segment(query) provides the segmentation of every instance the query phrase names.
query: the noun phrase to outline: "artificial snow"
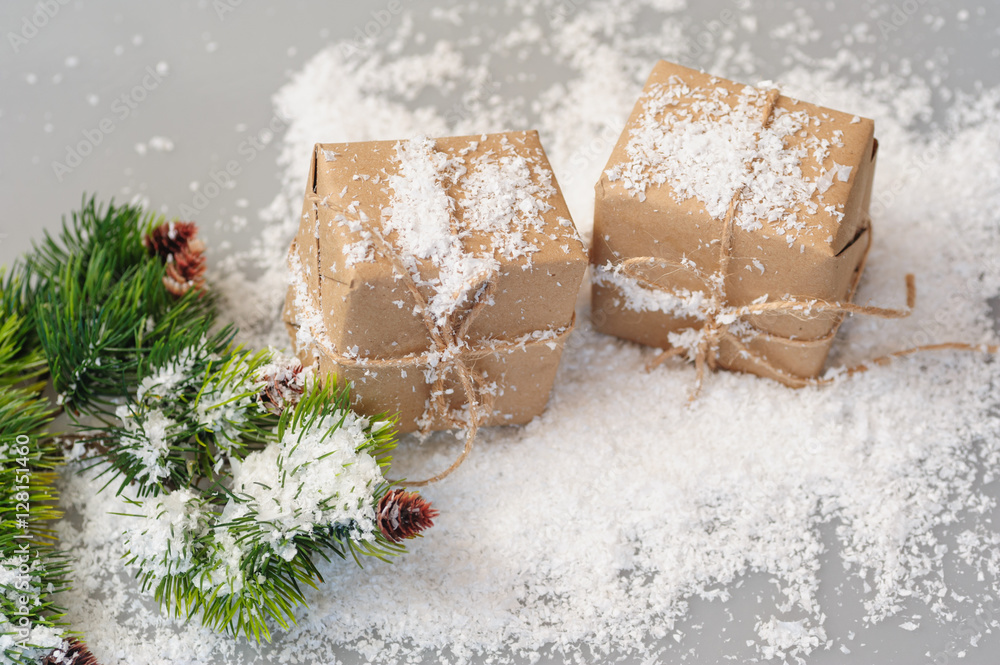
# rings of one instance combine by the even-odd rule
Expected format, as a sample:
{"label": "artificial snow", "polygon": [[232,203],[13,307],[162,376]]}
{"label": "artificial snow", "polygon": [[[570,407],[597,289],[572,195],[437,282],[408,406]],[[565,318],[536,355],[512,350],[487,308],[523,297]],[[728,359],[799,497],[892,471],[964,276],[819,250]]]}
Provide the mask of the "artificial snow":
{"label": "artificial snow", "polygon": [[380,468],[372,455],[356,450],[368,440],[364,430],[368,421],[350,412],[336,412],[314,422],[307,433],[289,427],[281,439],[239,461],[233,460],[232,492],[241,498],[240,503],[230,501],[222,513],[233,519],[253,512],[263,531],[268,533],[272,547],[288,560],[295,556],[295,546],[290,541],[297,535],[310,534],[316,526],[335,525],[350,529],[353,539],[373,540],[375,527],[374,492],[384,481]]}
{"label": "artificial snow", "polygon": [[[814,650],[862,651],[865,637],[827,620],[836,610],[873,624],[898,616],[903,637],[916,608],[921,628],[977,618],[968,654],[979,635],[995,629],[999,562],[995,476],[1000,464],[1000,423],[996,410],[997,363],[979,354],[931,353],[906,358],[823,388],[795,390],[752,376],[713,374],[695,404],[687,405],[695,369],[672,363],[644,372],[653,351],[594,333],[584,297],[547,412],[526,427],[482,429],[472,456],[448,479],[423,491],[442,513],[431,530],[391,565],[334,560],[319,566],[326,582],[306,594],[310,605],[292,630],[259,649],[161,614],[120,560],[130,517],[108,514],[120,504],[94,475],[63,475],[63,503],[77,519],[60,522],[60,537],[76,556],[77,589],[66,597],[71,620],[103,663],[310,662],[354,653],[374,663],[534,660],[544,654],[601,661],[621,657],[678,662],[689,657],[688,614],[696,603],[727,604],[746,580],[771,579],[774,593],[735,613],[729,628],[745,627],[752,640],[724,647],[732,660],[806,658]],[[220,276],[226,313],[241,326],[244,341],[290,346],[279,316],[289,279],[284,260],[301,214],[302,164],[314,143],[483,133],[523,126],[525,117],[538,127],[579,229],[586,234],[592,213],[593,187],[653,61],[683,54],[698,30],[673,2],[571,4],[553,16],[531,3],[502,10],[521,16],[514,31],[532,57],[556,64],[557,79],[540,79],[541,93],[524,98],[506,78],[496,94],[463,96],[459,107],[408,103],[436,91],[482,91],[494,61],[509,56],[510,34],[483,43],[484,59],[469,55],[460,40],[421,42],[407,26],[431,18],[406,15],[396,49],[347,57],[336,43],[319,53],[276,95],[275,106],[289,122],[280,157],[282,185],[247,263],[266,270],[255,282],[233,272]],[[897,302],[903,274],[916,270],[920,295],[914,316],[901,321],[847,320],[830,362],[847,365],[907,346],[938,341],[995,342],[988,304],[1000,291],[1000,165],[1000,92],[983,88],[974,97],[955,95],[951,113],[929,131],[920,129],[932,94],[926,82],[873,75],[864,83],[844,83],[834,72],[872,68],[846,47],[830,61],[790,57],[786,72],[767,72],[785,93],[875,119],[881,144],[872,209],[878,229],[857,301]],[[454,459],[453,439],[402,440],[391,476],[425,477]],[[756,56],[729,34],[704,64],[719,74],[746,79]],[[783,25],[759,26],[777,43],[807,45],[820,33],[804,12]],[[819,589],[826,568],[844,569],[862,598],[841,608]],[[959,567],[978,582],[957,598],[947,575]],[[691,191],[713,206],[733,193],[690,184]],[[633,34],[644,13],[654,13],[658,32]],[[665,176],[683,178],[687,167],[660,165]],[[752,10],[740,11],[741,24],[757,25]],[[850,177],[839,168],[827,172],[831,180]]]}
{"label": "artificial snow", "polygon": [[[720,87],[693,89],[677,78],[666,84],[655,84],[641,99],[642,110],[635,128],[631,130],[626,149],[630,161],[607,170],[611,181],[621,180],[628,192],[642,200],[649,185],[668,183],[679,203],[691,197],[701,201],[710,216],[722,220],[737,191],[744,192],[733,222],[745,231],[754,231],[768,224],[785,234],[803,228],[794,211],[809,202],[817,191],[821,194],[831,185],[834,176],[844,173],[843,167],[811,178],[801,168],[802,149],[788,149],[786,139],[820,121],[804,111],[773,110],[771,122],[765,126],[762,114],[766,100],[766,91],[747,86],[734,103],[728,100],[728,91]],[[806,140],[807,147],[817,149],[822,141],[811,134]],[[750,163],[756,163],[755,169],[747,169]]]}

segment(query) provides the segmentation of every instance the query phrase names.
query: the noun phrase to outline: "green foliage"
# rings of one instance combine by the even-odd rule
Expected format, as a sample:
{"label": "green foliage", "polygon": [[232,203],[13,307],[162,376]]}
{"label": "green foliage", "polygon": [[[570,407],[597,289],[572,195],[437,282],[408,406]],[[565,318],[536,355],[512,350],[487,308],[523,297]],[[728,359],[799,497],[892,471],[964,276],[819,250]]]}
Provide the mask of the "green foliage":
{"label": "green foliage", "polygon": [[143,364],[136,394],[116,410],[118,424],[102,429],[102,437],[109,449],[110,470],[121,479],[119,494],[133,485],[138,496],[156,495],[174,489],[213,483],[227,456],[241,457],[250,447],[263,442],[277,418],[268,412],[261,412],[255,401],[261,387],[251,379],[272,358],[269,352],[250,353],[229,346],[229,332],[209,338],[203,336],[187,347],[169,348],[164,344],[158,345],[151,361]]}
{"label": "green foliage", "polygon": [[[151,590],[168,613],[181,617],[200,615],[204,624],[258,641],[270,638],[272,626],[288,629],[304,599],[302,589],[322,582],[317,563],[332,558],[390,557],[405,550],[382,534],[377,517],[379,502],[390,488],[384,476],[396,433],[390,418],[364,419],[350,411],[347,388],[311,383],[298,361],[270,351],[253,352],[233,345],[234,328],[218,325],[213,298],[205,289],[193,288],[177,298],[164,287],[164,261],[144,246],[144,237],[164,221],[136,206],[99,205],[89,198],[55,236],[48,234],[3,282],[4,293],[0,331],[0,414],[12,433],[31,432],[38,451],[32,505],[38,525],[52,517],[51,469],[59,456],[44,430],[53,412],[39,394],[47,376],[90,447],[104,452],[93,462],[124,502],[123,512],[135,518],[126,534],[128,557],[144,590]],[[65,560],[36,527],[50,567],[38,580],[58,590],[66,586]],[[60,611],[42,602],[40,610],[56,627]],[[15,531],[6,521],[0,533],[0,544],[12,542]]]}
{"label": "green foliage", "polygon": [[143,263],[148,254],[142,242],[143,236],[162,219],[143,211],[139,205],[115,205],[113,201],[106,207],[97,204],[95,196],[84,200],[80,210],[72,212],[69,219],[64,218],[61,232],[55,238],[46,230],[42,242],[34,244],[34,249],[26,259],[28,274],[45,280],[60,273],[63,266],[73,258],[85,264],[101,250],[116,279],[121,278],[126,272]]}
{"label": "green foliage", "polygon": [[61,516],[56,506],[55,469],[62,457],[46,430],[53,417],[53,410],[41,393],[44,387],[45,361],[39,349],[35,347],[30,321],[24,316],[27,290],[23,271],[17,266],[1,281],[0,306],[3,320],[0,324],[0,640],[5,634],[15,641],[3,648],[4,661],[14,663],[32,663],[59,644],[64,625],[64,611],[53,602],[53,595],[69,587],[68,557],[57,548],[51,522]]}
{"label": "green foliage", "polygon": [[[138,568],[143,589],[151,589],[168,613],[182,617],[200,613],[205,624],[256,640],[270,639],[270,622],[286,630],[294,621],[296,608],[305,604],[302,586],[316,586],[322,579],[315,562],[320,559],[373,556],[385,559],[405,549],[385,539],[375,525],[375,507],[389,487],[382,474],[395,440],[391,421],[361,419],[350,412],[348,392],[336,385],[303,387],[304,395],[277,416],[261,404],[262,388],[268,381],[267,374],[295,362],[265,352],[249,353],[236,348],[209,355],[202,345],[178,353],[174,361],[159,367],[150,365],[135,399],[122,412],[122,426],[105,429],[105,437],[123,442],[109,452],[113,471],[123,480],[118,492],[133,494],[131,511],[142,519],[129,536],[129,562]],[[337,491],[336,476],[353,474],[365,485],[346,496]],[[239,472],[256,463],[275,471],[274,480],[256,475],[249,481]],[[367,462],[369,474],[357,474],[354,466]],[[336,454],[345,459],[319,469]],[[363,517],[338,519],[334,516],[357,513]],[[303,519],[319,515],[318,523]],[[315,482],[320,477],[329,490]]]}
{"label": "green foliage", "polygon": [[36,284],[32,299],[32,312],[41,346],[49,364],[54,387],[69,410],[93,415],[102,411],[111,398],[125,396],[137,380],[139,363],[158,343],[170,349],[206,333],[214,323],[214,302],[203,291],[190,291],[178,300],[162,288],[165,269],[159,258],[145,250],[141,237],[164,219],[144,213],[138,206],[98,206],[92,198],[64,224],[62,233],[56,238],[49,235],[26,258],[27,272]]}
{"label": "green foliage", "polygon": [[44,382],[39,382],[47,372],[47,366],[28,316],[31,293],[23,267],[16,263],[12,270],[5,274],[0,268],[0,387],[25,386],[33,390],[41,388]]}

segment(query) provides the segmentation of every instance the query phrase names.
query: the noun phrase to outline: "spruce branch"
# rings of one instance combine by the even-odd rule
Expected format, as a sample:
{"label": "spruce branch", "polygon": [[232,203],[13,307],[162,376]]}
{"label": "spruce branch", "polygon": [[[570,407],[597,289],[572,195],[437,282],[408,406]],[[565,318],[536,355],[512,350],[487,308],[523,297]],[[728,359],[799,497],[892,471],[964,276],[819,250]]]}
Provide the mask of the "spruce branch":
{"label": "spruce branch", "polygon": [[88,199],[84,197],[80,210],[72,212],[68,220],[64,217],[61,231],[55,238],[46,230],[41,243],[33,243],[33,251],[26,256],[26,268],[30,277],[44,280],[58,274],[62,266],[75,257],[86,262],[99,247],[106,252],[115,278],[119,278],[125,271],[139,264],[146,254],[141,238],[161,219],[156,216],[145,212],[137,205],[116,206],[113,201],[106,206],[97,204],[95,196]]}
{"label": "spruce branch", "polygon": [[3,281],[0,306],[4,319],[0,326],[0,648],[6,663],[36,663],[39,658],[61,644],[65,611],[53,601],[54,595],[69,588],[69,561],[67,555],[58,549],[51,523],[60,517],[55,486],[55,470],[62,458],[46,429],[55,413],[43,395],[45,364],[39,349],[35,348],[29,319],[24,317],[26,288],[22,269],[16,267]]}
{"label": "spruce branch", "polygon": [[22,386],[32,391],[40,390],[44,383],[43,379],[47,372],[47,367],[44,356],[38,346],[33,328],[28,320],[28,310],[31,299],[31,292],[26,274],[21,264],[15,264],[11,270],[6,272],[0,267],[0,387]]}
{"label": "spruce branch", "polygon": [[26,259],[27,272],[37,285],[32,301],[37,334],[51,370],[54,387],[70,410],[92,415],[102,412],[112,398],[125,396],[136,381],[138,363],[159,342],[169,339],[172,346],[206,333],[215,323],[214,300],[193,289],[177,299],[164,289],[167,268],[159,256],[147,252],[142,238],[165,223],[160,218],[146,214],[138,206],[97,206],[93,198],[65,224],[59,237],[48,235]]}
{"label": "spruce branch", "polygon": [[[166,374],[173,389],[169,398],[155,396],[151,389],[142,392],[147,407],[156,404],[173,418],[181,419],[178,410],[192,410],[179,386],[197,394],[193,403],[200,404],[210,386],[226,397],[221,403],[239,412],[227,411],[226,424],[202,420],[199,433],[185,433],[189,441],[172,440],[169,447],[191,453],[220,455],[207,474],[190,476],[186,488],[169,488],[130,468],[121,474],[136,480],[134,507],[142,519],[128,538],[130,563],[137,567],[143,589],[152,590],[167,612],[179,616],[200,613],[205,624],[257,640],[270,639],[271,623],[287,630],[294,621],[296,608],[304,604],[303,586],[314,587],[323,580],[315,563],[320,559],[373,556],[387,560],[403,551],[399,543],[384,536],[377,523],[376,506],[389,487],[382,472],[390,462],[394,425],[388,419],[370,421],[350,412],[347,389],[316,384],[278,417],[249,397],[258,395],[276,361],[292,364],[298,361],[276,359],[271,352],[249,354],[240,351],[217,369],[209,368],[201,382],[179,376],[173,366]],[[208,465],[195,463],[187,468],[205,470]],[[119,460],[133,453],[118,451]],[[162,385],[162,377],[147,385]]]}
{"label": "spruce branch", "polygon": [[[0,385],[12,426],[38,432],[53,465],[58,458],[55,444],[40,435],[52,412],[38,394],[49,375],[78,430],[99,454],[92,462],[114,485],[132,522],[126,533],[127,557],[144,591],[151,591],[169,614],[185,618],[199,615],[204,624],[258,641],[270,639],[272,628],[289,629],[305,600],[303,590],[323,582],[318,566],[322,560],[373,557],[387,561],[406,550],[402,543],[430,526],[436,513],[419,495],[394,491],[385,477],[395,442],[395,425],[391,417],[364,418],[352,412],[346,387],[315,381],[298,360],[271,350],[254,351],[232,344],[237,330],[218,323],[214,298],[204,282],[204,247],[192,222],[168,222],[135,206],[98,205],[92,197],[64,223],[60,235],[48,235],[4,280],[4,321],[0,326]],[[64,561],[53,547],[46,578],[58,589],[67,585]],[[31,496],[46,505],[51,504],[51,474],[38,473],[39,487]],[[55,628],[60,611],[40,603]],[[0,546],[13,533],[6,523],[0,534]]]}

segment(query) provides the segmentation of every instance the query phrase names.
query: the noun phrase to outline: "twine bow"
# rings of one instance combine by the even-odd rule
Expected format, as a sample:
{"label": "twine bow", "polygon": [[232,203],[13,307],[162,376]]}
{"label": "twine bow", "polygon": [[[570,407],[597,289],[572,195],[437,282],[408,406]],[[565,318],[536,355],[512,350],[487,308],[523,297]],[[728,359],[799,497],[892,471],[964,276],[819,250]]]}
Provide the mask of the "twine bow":
{"label": "twine bow", "polygon": [[[657,265],[670,270],[691,273],[705,285],[708,297],[701,300],[696,306],[698,318],[704,320],[692,344],[675,346],[659,353],[646,367],[651,370],[669,358],[686,354],[696,365],[696,385],[689,399],[694,401],[702,387],[706,368],[717,370],[721,342],[725,339],[734,345],[740,354],[774,374],[793,387],[829,384],[836,378],[805,378],[790,373],[775,365],[764,356],[751,350],[730,328],[738,324],[749,324],[749,317],[768,313],[783,312],[805,317],[816,313],[857,314],[888,319],[904,318],[910,315],[915,305],[916,292],[914,275],[906,275],[906,309],[896,309],[857,305],[853,303],[789,297],[771,301],[763,300],[742,306],[733,306],[728,303],[725,282],[731,260],[735,217],[748,185],[744,185],[734,193],[723,221],[718,271],[705,277],[690,260],[678,262],[656,257],[636,257],[628,259],[615,267],[615,271],[633,280],[648,289],[682,299],[690,295],[680,289],[660,284],[645,277],[640,268]],[[892,358],[930,350],[953,349],[996,353],[999,347],[954,343],[944,343],[914,347],[894,352],[860,365],[845,369],[842,374],[850,375],[868,370],[870,366],[887,364]],[[769,125],[780,93],[777,89],[770,89],[766,96],[761,119],[762,130]],[[772,339],[803,347],[828,343],[829,336],[812,340],[800,340],[756,331]],[[867,257],[870,243],[861,260],[862,270]],[[752,171],[756,158],[748,163],[747,172]]]}
{"label": "twine bow", "polygon": [[[788,384],[797,387],[827,383],[833,379],[806,378],[791,374],[774,364],[764,356],[751,350],[741,338],[730,330],[735,324],[748,323],[749,317],[766,313],[785,312],[803,316],[826,312],[837,314],[859,314],[889,319],[909,317],[915,304],[915,280],[912,274],[906,275],[907,302],[906,309],[892,309],[819,299],[801,300],[789,297],[774,301],[757,302],[742,306],[732,306],[727,304],[723,278],[718,274],[711,279],[704,280],[708,286],[709,298],[703,301],[699,313],[705,320],[693,347],[677,346],[663,351],[647,364],[647,369],[652,370],[669,358],[686,354],[695,362],[697,375],[695,388],[689,399],[694,400],[700,392],[706,368],[713,371],[717,369],[721,341],[726,339],[735,346],[742,356],[765,368]],[[641,266],[656,264],[674,269],[692,270],[692,266],[654,257],[638,257],[622,262],[618,271],[646,288],[679,297],[684,297],[679,290],[655,283],[636,270]],[[828,343],[828,337],[802,340],[757,331],[770,339],[801,347],[817,346]],[[851,374],[864,370],[859,367],[848,369]]]}
{"label": "twine bow", "polygon": [[[488,356],[541,344],[559,343],[569,335],[574,326],[575,318],[566,326],[514,340],[486,340],[473,349],[465,339],[474,321],[491,301],[497,287],[497,273],[492,269],[486,276],[485,285],[477,291],[471,308],[462,316],[457,310],[448,313],[440,326],[431,314],[428,302],[417,286],[413,276],[391,244],[376,231],[372,234],[382,254],[388,258],[415,302],[415,308],[431,339],[432,348],[426,352],[394,358],[361,358],[345,355],[323,343],[318,344],[320,351],[338,366],[361,368],[391,368],[430,367],[434,377],[429,404],[419,421],[422,432],[426,432],[434,415],[455,429],[465,429],[466,439],[462,452],[447,469],[425,480],[402,483],[410,487],[425,486],[447,477],[462,464],[471,452],[479,427],[492,412],[495,396],[483,373],[473,369],[474,362]],[[465,419],[452,412],[446,399],[445,379],[452,373],[456,374],[465,396],[469,416]]]}

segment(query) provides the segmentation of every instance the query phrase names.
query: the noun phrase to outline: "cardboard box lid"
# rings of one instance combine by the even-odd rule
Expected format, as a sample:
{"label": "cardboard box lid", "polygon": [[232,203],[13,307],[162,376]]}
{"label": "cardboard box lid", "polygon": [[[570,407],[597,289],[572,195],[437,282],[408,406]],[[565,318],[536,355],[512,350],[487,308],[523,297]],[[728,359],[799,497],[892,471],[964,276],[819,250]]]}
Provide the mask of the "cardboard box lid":
{"label": "cardboard box lid", "polygon": [[[777,100],[768,129],[757,139],[765,91],[729,81],[661,60],[652,72],[598,183],[599,196],[637,198],[653,209],[672,212],[675,232],[688,225],[693,237],[706,238],[706,229],[719,229],[730,201],[746,177],[748,165],[757,157],[754,193],[779,193],[778,201],[744,201],[736,225],[760,223],[760,229],[743,229],[769,240],[779,235],[800,250],[835,257],[857,237],[865,222],[862,207],[868,189],[854,185],[871,177],[874,137],[874,121],[781,96]],[[762,219],[761,214],[777,215],[775,220]],[[776,205],[791,200],[791,206]],[[789,224],[792,214],[798,222]]]}
{"label": "cardboard box lid", "polygon": [[[394,356],[429,348],[427,328],[413,311],[414,299],[384,256],[385,243],[374,236],[379,233],[417,278],[419,292],[437,314],[468,309],[490,269],[504,279],[487,312],[477,318],[468,338],[482,337],[505,316],[510,322],[496,333],[512,336],[569,322],[588,257],[535,131],[475,136],[315,145],[298,244],[303,261],[318,263],[318,295],[332,345],[343,352],[357,346],[360,356]],[[551,298],[550,307],[537,307],[541,295]],[[458,239],[458,249],[445,245]],[[316,247],[315,255],[301,248]]]}

